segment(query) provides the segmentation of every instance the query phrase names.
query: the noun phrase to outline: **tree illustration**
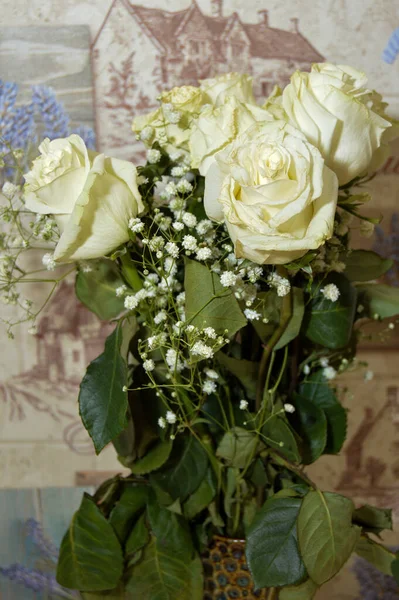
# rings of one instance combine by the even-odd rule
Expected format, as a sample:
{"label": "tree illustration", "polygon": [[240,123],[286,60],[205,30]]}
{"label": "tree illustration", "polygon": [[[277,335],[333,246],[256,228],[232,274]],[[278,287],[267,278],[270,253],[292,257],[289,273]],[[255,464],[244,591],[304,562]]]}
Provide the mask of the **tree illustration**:
{"label": "tree illustration", "polygon": [[133,65],[133,59],[136,52],[133,52],[121,62],[119,69],[112,61],[108,67],[108,71],[110,74],[110,86],[105,95],[107,100],[105,104],[107,108],[118,109],[123,109],[131,111],[133,106],[131,99],[133,94],[137,88],[137,84],[135,80],[135,73]]}

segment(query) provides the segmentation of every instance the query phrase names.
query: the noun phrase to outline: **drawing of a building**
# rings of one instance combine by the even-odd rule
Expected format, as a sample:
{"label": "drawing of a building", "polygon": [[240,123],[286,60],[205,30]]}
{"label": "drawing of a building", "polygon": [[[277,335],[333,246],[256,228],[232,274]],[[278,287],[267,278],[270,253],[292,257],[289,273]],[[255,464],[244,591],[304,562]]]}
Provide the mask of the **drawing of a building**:
{"label": "drawing of a building", "polygon": [[92,313],[77,301],[73,284],[63,281],[58,288],[45,313],[39,321],[37,339],[37,364],[34,369],[34,379],[45,380],[57,383],[65,381],[79,383],[89,363],[102,352],[106,336],[112,331],[112,325],[100,321],[97,316]]}
{"label": "drawing of a building", "polygon": [[162,90],[185,84],[197,85],[198,80],[229,71],[247,72],[254,76],[255,93],[258,98],[266,98],[275,84],[285,85],[294,69],[309,69],[312,62],[320,62],[325,60],[300,32],[297,18],[291,18],[292,27],[290,31],[270,27],[268,10],[259,10],[259,23],[244,23],[237,13],[224,17],[222,7],[222,0],[212,0],[213,13],[211,17],[203,13],[195,0],[186,9],[174,12],[140,6],[125,0],[113,0],[107,15],[93,43],[92,50],[96,95],[96,103],[99,145],[101,149],[120,148],[132,148],[135,140],[131,132],[131,122],[134,115],[156,106],[156,98]]}

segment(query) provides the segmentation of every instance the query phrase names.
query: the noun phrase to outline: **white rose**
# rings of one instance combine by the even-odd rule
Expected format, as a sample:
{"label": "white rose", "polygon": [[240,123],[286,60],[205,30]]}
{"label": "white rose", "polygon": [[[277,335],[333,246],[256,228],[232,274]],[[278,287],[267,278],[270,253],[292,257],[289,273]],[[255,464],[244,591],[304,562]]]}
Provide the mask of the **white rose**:
{"label": "white rose", "polygon": [[159,109],[150,113],[136,117],[133,121],[132,130],[138,135],[145,145],[149,147],[156,141],[170,154],[180,150],[183,156],[188,156],[188,142],[193,121],[199,114],[201,107],[209,100],[200,88],[192,86],[181,86],[160,94],[161,105]]}
{"label": "white rose", "polygon": [[232,72],[212,78],[201,80],[200,88],[208,97],[208,102],[216,106],[222,105],[227,98],[233,97],[242,103],[255,104],[255,100],[253,94],[252,77],[246,74],[241,74]]}
{"label": "white rose", "polygon": [[365,74],[349,66],[337,66],[327,63],[313,64],[311,73],[296,71],[291,78],[291,83],[283,90],[283,106],[292,124],[305,134],[308,140],[319,149],[329,167],[334,170],[338,177],[340,185],[346,184],[356,177],[366,174],[374,154],[381,145],[384,132],[391,127],[391,123],[382,115],[375,111],[370,98],[371,91],[365,88],[367,81]]}
{"label": "white rose", "polygon": [[83,140],[77,135],[73,134],[67,138],[58,139],[51,141],[47,139],[39,146],[40,155],[33,163],[31,171],[25,175],[25,201],[28,208],[38,214],[52,214],[62,232],[54,254],[54,260],[61,262],[71,262],[77,260],[98,258],[107,254],[129,239],[128,221],[144,209],[136,181],[136,169],[134,165],[126,161],[111,158],[87,150]]}
{"label": "white rose", "polygon": [[338,191],[337,177],[325,164],[320,152],[299,132],[284,121],[277,120],[254,125],[217,155],[205,178],[205,209],[208,217],[219,222],[225,222],[231,238],[234,243],[236,256],[246,258],[260,264],[284,264],[303,256],[309,249],[316,249],[332,236]]}
{"label": "white rose", "polygon": [[203,108],[195,122],[192,126],[189,144],[192,167],[200,170],[201,175],[205,175],[215,158],[216,153],[233,141],[239,134],[243,133],[256,122],[261,122],[272,120],[273,116],[266,110],[255,105],[240,102],[236,98],[232,97],[226,100],[224,104],[218,106],[208,105]]}

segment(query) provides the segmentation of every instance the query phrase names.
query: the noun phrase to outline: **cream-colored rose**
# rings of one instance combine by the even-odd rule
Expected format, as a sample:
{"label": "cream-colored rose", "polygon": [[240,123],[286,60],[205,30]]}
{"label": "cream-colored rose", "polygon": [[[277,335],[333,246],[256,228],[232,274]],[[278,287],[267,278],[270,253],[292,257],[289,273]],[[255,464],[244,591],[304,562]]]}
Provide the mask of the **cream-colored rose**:
{"label": "cream-colored rose", "polygon": [[201,80],[200,89],[208,96],[208,102],[216,106],[222,105],[228,98],[233,97],[242,103],[251,104],[255,104],[253,92],[252,77],[246,74],[232,72],[212,78]]}
{"label": "cream-colored rose", "polygon": [[218,222],[225,222],[235,248],[236,256],[246,258],[260,264],[284,264],[303,256],[309,249],[316,249],[332,236],[337,201],[338,187],[337,177],[325,164],[320,152],[298,131],[284,121],[276,120],[260,124],[255,124],[215,156],[215,161],[205,177],[205,209],[208,217]]}
{"label": "cream-colored rose", "polygon": [[139,116],[134,119],[132,129],[148,147],[157,141],[169,154],[180,151],[184,156],[188,156],[188,143],[192,124],[198,115],[202,106],[209,100],[200,88],[192,86],[181,86],[160,94],[161,105],[159,109],[148,114]]}
{"label": "cream-colored rose", "polygon": [[136,169],[134,165],[126,161],[111,158],[87,150],[83,140],[77,135],[73,134],[67,138],[58,139],[51,141],[46,138],[39,148],[41,154],[33,163],[31,171],[25,175],[25,201],[28,208],[38,214],[52,214],[60,229],[61,236],[54,253],[54,259],[59,262],[72,262],[78,260],[98,258],[107,254],[129,239],[128,225],[130,218],[135,217],[144,209],[136,180]]}
{"label": "cream-colored rose", "polygon": [[273,117],[267,110],[255,105],[240,102],[234,96],[226,99],[225,103],[218,106],[208,105],[203,108],[198,118],[192,125],[189,143],[192,167],[200,170],[201,175],[205,175],[215,159],[215,154],[233,141],[237,136],[244,132],[256,122],[272,121]]}
{"label": "cream-colored rose", "polygon": [[340,185],[346,184],[356,177],[366,174],[374,154],[383,142],[383,135],[391,125],[384,115],[376,112],[370,98],[371,91],[364,87],[368,81],[365,74],[349,66],[337,66],[327,63],[313,64],[310,74],[298,71],[291,77],[291,83],[283,90],[283,106],[292,124],[305,134],[308,140],[319,149],[329,167],[337,174]]}

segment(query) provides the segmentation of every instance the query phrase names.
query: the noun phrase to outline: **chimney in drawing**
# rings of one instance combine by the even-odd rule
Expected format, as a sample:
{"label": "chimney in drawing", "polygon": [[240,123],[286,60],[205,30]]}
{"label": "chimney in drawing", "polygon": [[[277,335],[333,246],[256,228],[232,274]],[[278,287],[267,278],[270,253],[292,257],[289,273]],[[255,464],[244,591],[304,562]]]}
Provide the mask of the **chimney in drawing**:
{"label": "chimney in drawing", "polygon": [[269,15],[268,13],[269,11],[265,9],[261,9],[263,10],[258,10],[259,20],[259,22],[264,24],[266,26],[270,25],[269,24]]}
{"label": "chimney in drawing", "polygon": [[291,31],[295,33],[299,33],[299,19],[297,18],[292,18],[290,19],[291,23]]}
{"label": "chimney in drawing", "polygon": [[212,16],[217,17],[222,17],[223,15],[223,0],[211,0],[211,2]]}

